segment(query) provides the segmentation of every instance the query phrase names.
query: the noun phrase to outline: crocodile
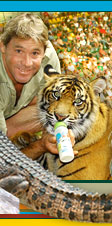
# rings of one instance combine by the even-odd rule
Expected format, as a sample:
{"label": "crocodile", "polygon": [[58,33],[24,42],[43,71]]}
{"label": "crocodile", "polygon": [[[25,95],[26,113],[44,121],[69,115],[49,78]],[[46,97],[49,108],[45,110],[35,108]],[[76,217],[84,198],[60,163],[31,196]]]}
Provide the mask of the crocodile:
{"label": "crocodile", "polygon": [[1,187],[19,198],[20,202],[30,207],[34,210],[42,213],[46,215],[54,218],[72,220],[70,221],[91,222],[112,222],[112,194],[102,194],[87,192],[75,187],[69,183],[63,181],[52,173],[45,169],[38,163],[32,160],[25,155],[21,152],[19,150],[4,133],[0,131],[0,187]]}

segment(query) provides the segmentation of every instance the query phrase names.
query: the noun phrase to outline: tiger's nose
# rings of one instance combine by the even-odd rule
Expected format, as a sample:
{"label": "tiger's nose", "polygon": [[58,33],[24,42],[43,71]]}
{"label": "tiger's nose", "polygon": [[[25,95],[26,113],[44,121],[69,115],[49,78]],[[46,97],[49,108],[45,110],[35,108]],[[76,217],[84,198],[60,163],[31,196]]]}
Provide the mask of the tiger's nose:
{"label": "tiger's nose", "polygon": [[67,116],[65,115],[59,114],[55,112],[54,113],[54,114],[56,118],[58,121],[62,121],[66,119],[68,116],[67,114]]}

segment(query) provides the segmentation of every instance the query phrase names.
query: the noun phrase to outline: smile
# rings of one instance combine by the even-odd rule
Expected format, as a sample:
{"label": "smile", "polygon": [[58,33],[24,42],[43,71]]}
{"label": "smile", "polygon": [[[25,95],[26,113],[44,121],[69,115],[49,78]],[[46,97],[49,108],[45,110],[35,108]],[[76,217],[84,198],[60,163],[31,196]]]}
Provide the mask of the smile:
{"label": "smile", "polygon": [[18,68],[18,69],[21,73],[22,74],[27,74],[31,72],[33,70],[29,69],[31,70],[25,70]]}

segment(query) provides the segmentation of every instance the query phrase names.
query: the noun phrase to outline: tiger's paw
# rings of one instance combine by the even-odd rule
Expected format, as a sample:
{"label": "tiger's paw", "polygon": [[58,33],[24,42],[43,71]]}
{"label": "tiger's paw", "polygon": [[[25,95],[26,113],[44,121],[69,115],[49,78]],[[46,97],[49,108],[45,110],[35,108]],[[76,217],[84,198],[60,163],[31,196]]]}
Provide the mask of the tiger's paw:
{"label": "tiger's paw", "polygon": [[22,149],[26,148],[27,147],[33,142],[37,141],[38,139],[38,138],[37,134],[33,134],[28,132],[20,132],[22,133],[18,133],[14,136],[10,138],[13,143],[14,143],[17,148],[21,150]]}

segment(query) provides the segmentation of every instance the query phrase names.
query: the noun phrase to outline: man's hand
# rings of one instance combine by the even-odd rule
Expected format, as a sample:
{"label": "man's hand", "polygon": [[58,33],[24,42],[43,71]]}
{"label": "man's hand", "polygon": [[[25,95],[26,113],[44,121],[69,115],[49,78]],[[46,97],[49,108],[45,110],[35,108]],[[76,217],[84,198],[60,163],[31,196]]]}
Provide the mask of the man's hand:
{"label": "man's hand", "polygon": [[[50,134],[46,133],[43,132],[43,137],[40,139],[39,140],[33,139],[33,135],[29,134],[31,133],[24,132],[23,133],[19,133],[11,139],[13,143],[19,147],[22,147],[21,151],[27,156],[32,159],[35,160],[39,157],[46,152],[49,152],[53,154],[58,154],[57,144],[56,139],[56,137]],[[72,131],[73,130],[68,130],[68,136],[69,134],[71,141],[73,147],[75,143],[75,141],[74,135]],[[75,155],[79,152],[75,151],[74,152]]]}
{"label": "man's hand", "polygon": [[[57,144],[56,139],[56,137],[49,134],[45,134],[43,138],[43,143],[42,141],[43,147],[44,149],[49,151],[50,152],[54,154],[58,154]],[[75,138],[73,133],[71,129],[69,129],[68,132],[68,134],[71,140],[72,146],[72,148],[75,144]],[[78,153],[78,151],[75,150],[74,153],[76,156]]]}
{"label": "man's hand", "polygon": [[44,152],[50,152],[54,154],[58,154],[57,146],[56,141],[56,137],[52,135],[47,133],[47,134],[44,135],[42,139],[42,145],[44,150],[47,150]]}
{"label": "man's hand", "polygon": [[[72,146],[73,148],[75,144],[75,138],[72,130],[70,129],[69,128],[68,133],[71,140]],[[77,155],[78,153],[78,151],[76,150],[74,150],[74,155]]]}

